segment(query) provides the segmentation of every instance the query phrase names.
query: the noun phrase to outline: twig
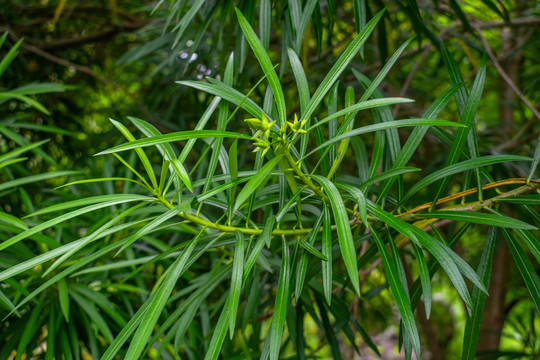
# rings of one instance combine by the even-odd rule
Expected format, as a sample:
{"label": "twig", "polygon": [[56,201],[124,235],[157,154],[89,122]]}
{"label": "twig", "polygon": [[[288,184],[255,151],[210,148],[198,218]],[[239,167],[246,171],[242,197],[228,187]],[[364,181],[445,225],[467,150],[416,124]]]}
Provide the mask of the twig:
{"label": "twig", "polygon": [[515,84],[502,67],[490,46],[484,36],[483,36],[481,28],[477,27],[476,28],[482,43],[488,55],[492,61],[497,70],[501,76],[508,85],[533,113],[540,121],[540,113],[530,102],[517,87]]}

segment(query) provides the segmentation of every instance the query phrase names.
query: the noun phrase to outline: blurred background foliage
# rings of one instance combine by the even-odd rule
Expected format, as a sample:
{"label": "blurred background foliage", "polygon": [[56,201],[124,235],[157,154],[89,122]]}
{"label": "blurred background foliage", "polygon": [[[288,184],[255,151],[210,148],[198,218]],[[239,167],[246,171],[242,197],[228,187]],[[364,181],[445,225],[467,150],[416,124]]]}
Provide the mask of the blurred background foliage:
{"label": "blurred background foliage", "polygon": [[[124,119],[128,115],[147,120],[163,132],[192,129],[214,98],[174,82],[178,80],[202,79],[206,76],[221,78],[230,52],[235,51],[234,87],[245,94],[263,75],[238,26],[234,8],[239,8],[259,34],[268,33],[268,49],[273,63],[286,64],[287,47],[295,48],[304,66],[311,90],[316,87],[354,36],[371,17],[385,6],[387,11],[366,46],[349,66],[370,78],[374,77],[397,48],[414,34],[415,39],[402,55],[379,89],[387,96],[407,96],[416,102],[394,107],[394,117],[418,117],[450,84],[442,59],[440,43],[444,43],[456,60],[469,86],[478,70],[482,54],[488,52],[488,65],[485,88],[477,117],[480,151],[483,155],[503,153],[532,156],[540,130],[540,121],[534,113],[540,111],[540,3],[535,0],[413,0],[300,1],[313,12],[304,37],[297,40],[293,1],[167,0],[156,1],[100,0],[75,1],[32,0],[3,2],[0,14],[0,34],[8,33],[0,54],[2,58],[22,39],[17,56],[0,78],[0,91],[4,93],[28,84],[48,83],[48,88],[28,93],[29,98],[42,104],[43,108],[15,97],[0,97],[0,154],[30,142],[48,141],[28,155],[28,161],[0,170],[0,183],[21,176],[55,171],[80,170],[82,175],[68,174],[0,193],[1,210],[20,217],[57,199],[121,191],[123,184],[93,184],[63,193],[49,191],[69,179],[115,175],[115,164],[105,157],[94,158],[92,154],[123,141],[107,119]],[[483,327],[479,348],[487,358],[495,358],[497,350],[506,351],[507,358],[538,358],[540,354],[540,320],[521,281],[506,247],[502,245],[497,248]],[[424,345],[431,359],[459,359],[466,311],[445,277],[435,277],[433,314],[429,323],[417,312]],[[383,291],[384,278],[380,267],[366,274],[362,291],[368,301],[360,301],[353,310],[388,359],[396,353],[398,329],[389,327],[398,317],[390,293]],[[428,171],[444,163],[447,150],[434,137],[427,135],[410,164]],[[455,250],[476,268],[485,234],[469,232]],[[291,116],[299,111],[298,95],[291,69],[280,64],[278,68]],[[513,165],[498,167],[491,175],[496,179],[528,176],[528,169]],[[351,71],[347,71],[340,79],[337,96],[343,100],[346,86],[351,86],[360,94],[363,90]],[[333,357],[327,340],[310,344],[314,356]],[[455,102],[451,102],[438,118],[460,121]],[[344,358],[352,358],[354,350],[340,334],[338,339]],[[266,88],[264,83],[254,90],[250,97],[260,104],[264,102]],[[271,8],[271,24],[265,28],[259,20],[267,3]],[[354,168],[355,161],[352,149],[340,168],[342,173]],[[431,193],[421,193],[413,201],[421,204],[431,199]],[[85,232],[92,227],[92,218],[73,231]],[[194,163],[201,148],[196,145],[187,161]],[[244,127],[243,121],[233,121],[229,127],[234,131]],[[461,184],[455,182],[452,191],[459,192]],[[372,122],[369,114],[359,124]],[[304,331],[318,332],[313,324]],[[213,128],[217,119],[213,116],[209,128]],[[370,353],[365,345],[360,350]]]}

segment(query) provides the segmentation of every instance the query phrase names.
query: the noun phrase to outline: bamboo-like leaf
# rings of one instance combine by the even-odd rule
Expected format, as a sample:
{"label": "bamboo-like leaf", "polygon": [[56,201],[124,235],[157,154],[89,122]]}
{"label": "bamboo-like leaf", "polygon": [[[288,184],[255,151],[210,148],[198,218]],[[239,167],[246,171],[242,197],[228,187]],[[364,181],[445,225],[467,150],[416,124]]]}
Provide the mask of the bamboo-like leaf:
{"label": "bamboo-like leaf", "polygon": [[[138,148],[134,148],[141,162],[155,189],[159,188],[158,187],[157,180],[151,164],[143,149]],[[122,133],[127,140],[131,142],[136,140],[135,138],[124,125],[112,119],[109,119],[114,126]]]}
{"label": "bamboo-like leaf", "polygon": [[510,250],[515,263],[528,289],[537,311],[540,315],[540,280],[536,271],[525,253],[512,234],[507,229],[503,228],[502,230],[505,238]]}
{"label": "bamboo-like leaf", "polygon": [[316,257],[320,259],[324,262],[328,261],[328,256],[324,255],[311,244],[309,243],[307,238],[303,238],[299,240],[299,245],[304,249]]}
{"label": "bamboo-like leaf", "polygon": [[[110,206],[134,201],[141,200],[140,196],[134,197],[129,198],[120,200],[108,201],[88,206],[59,216],[55,218],[35,226],[7,240],[0,244],[0,251],[34,234],[75,217],[106,207]],[[151,197],[146,199],[151,200]]]}
{"label": "bamboo-like leaf", "polygon": [[31,183],[40,182],[57,177],[67,176],[74,175],[80,173],[77,171],[58,171],[54,172],[50,172],[34,175],[23,177],[18,178],[14,180],[6,181],[0,184],[0,191]]}
{"label": "bamboo-like leaf", "polygon": [[412,244],[419,271],[419,277],[421,282],[423,294],[424,304],[425,309],[426,313],[426,316],[429,320],[431,309],[431,281],[427,264],[423,253],[420,247],[415,244]]}
{"label": "bamboo-like leaf", "polygon": [[281,87],[280,82],[268,55],[262,44],[249,23],[242,14],[238,8],[235,8],[239,24],[243,32],[246,39],[260,64],[262,69],[267,76],[268,81],[273,92],[278,114],[278,125],[286,121],[286,107],[285,98]]}
{"label": "bamboo-like leaf", "polygon": [[134,335],[125,358],[132,360],[138,359],[144,349],[156,323],[177,281],[185,269],[185,267],[202,231],[189,244],[175,262],[171,265],[163,282],[152,299],[147,300],[150,302],[138,328]]}
{"label": "bamboo-like leaf", "polygon": [[[20,46],[22,43],[23,39],[21,39],[15,43],[10,49],[2,59],[0,63],[0,78],[6,70],[17,55],[18,54],[18,50]],[[3,37],[3,38],[4,40],[6,35],[7,37],[7,31]]]}
{"label": "bamboo-like leaf", "polygon": [[148,223],[128,238],[114,256],[118,256],[118,254],[122,252],[127,248],[134,242],[144,236],[152,232],[159,226],[170,219],[178,214],[181,210],[178,208],[174,208],[165,212],[154,219]]}
{"label": "bamboo-like leaf", "polygon": [[335,185],[331,181],[324,177],[317,175],[313,175],[313,178],[317,180],[324,189],[329,199],[337,228],[338,240],[343,259],[349,276],[354,289],[359,296],[359,286],[357,262],[356,257],[356,253],[348,216],[342,199]]}
{"label": "bamboo-like leaf", "polygon": [[218,96],[238,106],[248,112],[252,116],[256,118],[261,119],[263,113],[271,121],[271,116],[263,111],[263,109],[252,100],[248,98],[237,90],[215,79],[207,78],[210,83],[208,83],[197,81],[176,81],[176,83],[194,88],[216,96]]}
{"label": "bamboo-like leaf", "polygon": [[536,259],[539,264],[540,262],[540,243],[529,231],[521,229],[517,229],[513,231],[518,234],[518,235],[526,245],[530,251]]}
{"label": "bamboo-like leaf", "polygon": [[488,214],[484,213],[460,211],[452,211],[436,211],[428,213],[419,213],[415,215],[422,218],[428,218],[447,219],[456,221],[460,221],[506,228],[530,230],[535,230],[535,227],[519,220],[502,215]]}
{"label": "bamboo-like leaf", "polygon": [[521,156],[509,155],[490,155],[472,159],[466,160],[446,167],[440,170],[431,173],[424,177],[413,186],[411,188],[402,198],[401,203],[402,203],[424,188],[436,181],[454,174],[480,167],[491,165],[504,162],[515,161],[531,161],[531,158]]}
{"label": "bamboo-like leaf", "polygon": [[261,168],[258,171],[249,181],[243,188],[237,196],[233,211],[237,211],[240,207],[250,196],[253,193],[260,187],[267,177],[277,164],[284,155],[280,154],[273,158]]}
{"label": "bamboo-like leaf", "polygon": [[[472,299],[473,305],[472,312],[472,316],[467,318],[463,342],[462,359],[467,360],[473,360],[475,357],[478,340],[480,332],[480,326],[482,321],[484,308],[487,295],[483,293],[476,287],[472,289]],[[480,261],[477,272],[486,288],[489,287],[492,266],[493,256],[496,244],[496,228],[492,227],[489,230]]]}
{"label": "bamboo-like leaf", "polygon": [[[301,296],[305,280],[308,264],[309,257],[309,253],[303,252],[300,258],[300,260],[296,269],[295,299],[298,302]],[[320,228],[323,223],[324,216],[324,212],[321,212],[316,221],[312,229],[308,235],[308,239],[306,242],[313,245],[316,239],[319,232]]]}
{"label": "bamboo-like leaf", "polygon": [[322,260],[322,268],[323,286],[325,298],[329,307],[331,303],[332,293],[332,276],[333,272],[332,263],[332,243],[331,224],[330,213],[328,208],[324,202],[323,205],[323,223],[322,246],[322,255],[326,257],[327,261]]}
{"label": "bamboo-like leaf", "polygon": [[[475,126],[474,119],[481,97],[485,79],[486,69],[485,56],[476,76],[469,96],[466,102],[461,119],[462,124],[466,125],[466,128],[458,128],[448,155],[446,162],[446,168],[458,162],[460,156],[471,127]],[[436,192],[433,202],[435,204],[446,187],[450,179],[448,177],[444,177]],[[459,72],[459,68],[455,71]],[[475,160],[475,158],[470,160]]]}
{"label": "bamboo-like leaf", "polygon": [[259,236],[257,240],[253,249],[245,262],[243,273],[243,278],[242,282],[245,282],[253,267],[261,251],[265,244],[270,244],[271,235],[275,225],[276,221],[275,216],[271,216],[266,220],[263,231]]}
{"label": "bamboo-like leaf", "polygon": [[237,312],[242,286],[242,282],[244,266],[244,236],[240,231],[235,231],[236,236],[234,260],[231,281],[231,289],[229,293],[230,303],[228,300],[229,310],[229,331],[231,340],[233,338]]}
{"label": "bamboo-like leaf", "polygon": [[176,159],[172,159],[170,162],[175,172],[189,190],[191,192],[193,192],[193,190],[191,182],[189,178],[189,175],[180,161]]}
{"label": "bamboo-like leaf", "polygon": [[296,83],[298,91],[298,95],[300,104],[300,110],[302,114],[305,110],[310,99],[310,94],[308,82],[305,73],[304,69],[300,60],[295,52],[291,48],[287,48],[288,56],[293,73]]}
{"label": "bamboo-like leaf", "polygon": [[410,119],[398,120],[374,124],[355,129],[337,136],[316,147],[302,158],[301,161],[319,150],[347,138],[353,137],[362,134],[383,130],[403,127],[416,126],[450,126],[459,127],[463,125],[449,121],[433,119],[424,119]]}
{"label": "bamboo-like leaf", "polygon": [[336,186],[346,191],[354,197],[357,202],[358,206],[358,210],[361,221],[362,220],[363,224],[367,226],[368,222],[367,217],[367,205],[364,193],[359,189],[347,184],[337,183]]}
{"label": "bamboo-like leaf", "polygon": [[422,169],[411,167],[403,167],[401,168],[393,168],[378,175],[374,176],[370,178],[361,185],[361,188],[365,190],[370,186],[376,183],[404,174],[412,172],[420,171]]}
{"label": "bamboo-like leaf", "polygon": [[0,223],[4,223],[15,227],[22,230],[27,230],[28,228],[26,224],[18,218],[10,214],[0,211]]}
{"label": "bamboo-like leaf", "polygon": [[291,263],[289,249],[285,240],[283,238],[282,255],[282,263],[276,296],[273,314],[269,332],[270,340],[270,347],[269,351],[270,355],[270,360],[278,360],[280,348],[283,334],[283,328],[290,299],[290,290],[289,292],[291,273]]}
{"label": "bamboo-like leaf", "polygon": [[414,350],[418,358],[421,358],[420,351],[420,342],[414,317],[410,303],[398,275],[397,270],[389,255],[383,242],[374,229],[370,228],[372,233],[380,255],[387,280],[399,310],[406,331],[413,345]]}
{"label": "bamboo-like leaf", "polygon": [[378,107],[397,104],[404,103],[409,103],[415,101],[410,99],[395,97],[397,98],[388,97],[390,98],[385,98],[369,100],[363,101],[347,107],[328,116],[323,119],[318,121],[313,125],[305,131],[309,131],[330,121],[341,117],[345,115],[349,115],[350,113],[357,112],[361,110],[370,109]]}
{"label": "bamboo-like leaf", "polygon": [[67,324],[68,322],[69,324],[69,309],[70,303],[67,286],[65,279],[61,279],[58,283],[58,297],[62,313]]}
{"label": "bamboo-like leaf", "polygon": [[385,10],[383,10],[376,14],[348,46],[344,52],[333,66],[321,83],[311,98],[307,106],[305,111],[302,112],[301,118],[304,119],[310,118],[313,113],[324,97],[334,84],[337,79],[345,69],[373,31],[377,23],[383,15]]}
{"label": "bamboo-like leaf", "polygon": [[179,141],[187,140],[195,138],[223,138],[246,139],[248,140],[252,138],[247,135],[238,133],[213,130],[199,130],[195,131],[185,131],[166,134],[135,140],[97,153],[96,156],[129,150],[144,147]]}
{"label": "bamboo-like leaf", "polygon": [[19,147],[11,151],[1,155],[0,158],[0,163],[2,163],[10,159],[11,159],[15,158],[21,154],[25,153],[25,152],[41,146],[42,145],[48,142],[49,142],[50,139],[46,139],[41,141],[29,144],[25,146]]}
{"label": "bamboo-like leaf", "polygon": [[540,195],[525,195],[521,196],[517,196],[505,198],[500,198],[494,199],[498,202],[510,203],[514,204],[532,206],[536,206],[540,205]]}
{"label": "bamboo-like leaf", "polygon": [[228,310],[228,300],[224,307],[221,313],[217,323],[213,330],[213,334],[205,356],[204,360],[216,360],[218,357],[224,340],[227,332],[230,314]]}

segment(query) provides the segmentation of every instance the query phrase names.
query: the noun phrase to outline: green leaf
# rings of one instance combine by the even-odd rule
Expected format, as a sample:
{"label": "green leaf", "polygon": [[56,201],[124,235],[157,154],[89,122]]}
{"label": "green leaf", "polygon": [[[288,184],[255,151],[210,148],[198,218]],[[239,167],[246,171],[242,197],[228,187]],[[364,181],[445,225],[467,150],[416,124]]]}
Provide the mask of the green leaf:
{"label": "green leaf", "polygon": [[[300,255],[300,260],[296,269],[295,300],[296,298],[297,303],[300,299],[304,284],[308,265],[309,256],[309,252],[303,252],[301,256]],[[314,244],[319,232],[320,228],[323,223],[324,217],[324,210],[317,218],[314,224],[312,229],[308,235],[308,239],[306,242],[312,245]]]}
{"label": "green leaf", "polygon": [[420,247],[413,243],[412,245],[417,262],[419,274],[420,281],[422,286],[424,303],[426,314],[428,320],[430,316],[431,306],[431,279],[429,273],[428,267],[423,253]]}
{"label": "green leaf", "polygon": [[[476,287],[472,289],[472,301],[473,305],[472,310],[472,316],[467,318],[463,342],[462,359],[467,360],[473,360],[475,357],[479,335],[480,335],[480,328],[483,316],[484,308],[487,295],[483,293]],[[481,257],[477,272],[485,287],[488,288],[490,280],[494,252],[497,241],[496,236],[496,228],[490,227]]]}
{"label": "green leaf", "polygon": [[339,245],[348,274],[354,289],[357,294],[360,295],[357,263],[356,257],[356,253],[348,216],[340,194],[334,184],[326,178],[318,175],[311,176],[320,183],[329,199],[336,225]]}
{"label": "green leaf", "polygon": [[374,124],[355,129],[337,136],[316,147],[302,158],[301,161],[319,150],[344,139],[371,132],[382,130],[404,127],[415,126],[454,126],[458,127],[462,125],[450,121],[431,119],[405,119],[403,120],[398,120]]}
{"label": "green leaf", "polygon": [[317,122],[305,131],[309,131],[316,127],[320,126],[334,119],[336,119],[354,112],[355,113],[361,110],[374,108],[384,106],[397,104],[414,102],[414,100],[403,98],[391,98],[385,98],[369,100],[363,101],[347,107],[330,115],[323,119]]}
{"label": "green leaf", "polygon": [[242,286],[242,282],[244,266],[244,235],[239,231],[235,231],[236,237],[234,259],[231,281],[231,289],[229,293],[230,301],[226,301],[229,307],[229,330],[231,341],[233,338],[237,312]]}
{"label": "green leaf", "polygon": [[243,278],[242,282],[244,283],[246,280],[257,260],[261,251],[265,244],[270,245],[271,234],[274,229],[276,217],[273,215],[266,220],[263,231],[259,236],[257,240],[253,249],[245,262],[243,273]]}
{"label": "green leaf", "polygon": [[491,165],[504,162],[515,161],[531,161],[531,159],[527,157],[511,155],[491,155],[467,160],[446,167],[440,170],[430,173],[424,177],[414,185],[411,188],[404,196],[400,202],[403,203],[419,191],[436,181],[454,174],[480,167]]}
{"label": "green leaf", "polygon": [[528,289],[537,311],[540,315],[540,280],[536,271],[525,253],[512,234],[507,229],[503,228],[502,230],[505,238],[510,250],[515,263]]}
{"label": "green leaf", "polygon": [[[446,162],[446,168],[458,162],[460,156],[470,130],[475,126],[474,118],[476,114],[484,86],[486,71],[486,61],[484,57],[473,84],[470,95],[466,101],[461,118],[461,123],[467,126],[464,128],[458,128],[454,140],[448,154]],[[436,194],[432,202],[434,206],[442,193],[445,189],[450,179],[448,177],[444,177],[436,192]],[[448,54],[443,51],[443,56]],[[459,69],[454,70],[459,74]],[[470,160],[475,160],[475,158]]]}
{"label": "green leaf", "polygon": [[536,206],[540,205],[540,195],[525,195],[521,196],[517,196],[505,198],[495,198],[494,200],[497,202],[510,203],[514,204],[532,206]]}
{"label": "green leaf", "polygon": [[250,196],[253,193],[263,184],[267,177],[274,168],[278,163],[283,156],[284,155],[280,154],[273,158],[261,168],[258,171],[249,181],[243,188],[238,195],[234,207],[235,213],[240,207]]}
{"label": "green leaf", "polygon": [[25,146],[19,147],[11,151],[1,155],[0,158],[0,163],[2,163],[8,160],[16,157],[21,154],[25,152],[41,146],[42,145],[48,142],[49,142],[50,139],[46,139],[41,141],[29,144]]}
{"label": "green leaf", "polygon": [[455,221],[460,221],[506,228],[530,230],[537,229],[533,226],[516,219],[511,218],[503,215],[488,214],[484,213],[461,211],[450,211],[436,211],[428,213],[419,213],[415,215],[421,218],[428,218],[447,219]]}
{"label": "green leaf", "polygon": [[414,350],[418,358],[421,358],[420,351],[420,342],[414,317],[411,306],[404,288],[399,278],[397,270],[389,255],[383,242],[374,229],[370,227],[381,258],[386,277],[391,290],[398,307],[406,331],[413,345]]}
{"label": "green leaf", "polygon": [[325,298],[329,307],[331,303],[332,293],[332,273],[333,275],[332,262],[333,259],[332,254],[332,242],[331,225],[330,212],[328,208],[324,202],[323,205],[323,223],[322,246],[322,255],[326,257],[327,261],[322,260],[322,268],[323,286]]}
{"label": "green leaf", "polygon": [[164,308],[177,281],[184,271],[190,256],[202,232],[202,230],[190,243],[184,250],[174,263],[170,266],[163,282],[157,291],[154,297],[148,300],[149,304],[147,309],[136,332],[131,342],[127,353],[125,359],[133,360],[138,359],[144,349],[159,318],[163,309]]}
{"label": "green leaf", "polygon": [[304,249],[316,257],[320,259],[324,262],[328,261],[328,256],[324,255],[311,244],[310,244],[306,238],[302,238],[299,242],[299,245]]}
{"label": "green leaf", "polygon": [[[136,197],[132,196],[132,198],[104,202],[92,205],[64,214],[45,222],[40,224],[21,233],[1,243],[0,244],[0,251],[34,234],[75,217],[106,207],[128,202],[140,200],[140,196]],[[151,200],[151,197],[146,199]]]}
{"label": "green leaf", "polygon": [[58,177],[74,175],[80,173],[77,171],[57,171],[55,172],[50,172],[34,175],[23,177],[18,178],[14,180],[6,181],[0,184],[0,191],[17,187],[18,186],[29,184],[29,183],[42,182],[49,179]]}
{"label": "green leaf", "polygon": [[70,303],[69,298],[68,291],[65,279],[62,279],[57,282],[58,288],[58,297],[62,313],[67,324],[68,322],[69,324],[69,305]]}
{"label": "green leaf", "polygon": [[361,221],[362,220],[363,224],[367,226],[368,222],[367,217],[367,206],[365,196],[363,192],[359,189],[358,189],[353,186],[341,183],[337,183],[336,186],[346,191],[354,197],[357,202],[358,206],[358,210]]}
{"label": "green leaf", "polygon": [[301,119],[309,119],[324,97],[332,87],[338,78],[352,60],[362,46],[373,31],[377,23],[384,13],[385,10],[382,10],[371,20],[369,22],[348,46],[347,48],[330,70],[316,90],[309,102],[306,108],[302,113]]}
{"label": "green leaf", "polygon": [[10,214],[0,211],[0,223],[4,223],[15,227],[22,230],[27,230],[28,228],[26,224],[22,221],[16,217]]}
{"label": "green leaf", "polygon": [[269,332],[270,340],[270,360],[278,360],[280,348],[283,334],[283,328],[285,321],[286,315],[290,300],[290,290],[289,292],[291,273],[291,263],[289,249],[285,240],[283,238],[282,255],[282,263],[278,285],[275,301],[274,310]]}
{"label": "green leaf", "polygon": [[140,229],[134,234],[129,237],[124,243],[120,249],[118,250],[114,256],[115,257],[122,252],[127,248],[134,242],[144,236],[154,231],[159,226],[170,219],[178,214],[182,210],[177,207],[169,210],[155,218]]}
{"label": "green leaf", "polygon": [[304,112],[310,99],[310,94],[308,82],[305,73],[304,69],[300,60],[292,48],[287,48],[288,56],[293,73],[296,83],[298,91],[298,95],[300,104],[300,110],[302,114]]}
{"label": "green leaf", "polygon": [[189,190],[191,192],[193,192],[193,190],[191,182],[189,178],[189,175],[180,161],[176,159],[172,159],[171,162],[170,162],[175,172]]}
{"label": "green leaf", "polygon": [[249,23],[242,14],[238,8],[235,8],[239,23],[246,39],[253,51],[262,69],[267,76],[268,81],[274,95],[275,102],[277,107],[278,117],[278,125],[285,122],[287,117],[285,99],[280,83],[279,79],[276,73],[268,55],[262,44]]}
{"label": "green leaf", "polygon": [[252,100],[248,98],[237,90],[212,78],[206,78],[211,84],[198,81],[177,81],[176,83],[187,86],[215,95],[236,105],[239,106],[255,118],[261,119],[263,113],[271,122],[271,116],[263,111],[263,109]]}
{"label": "green leaf", "polygon": [[[6,70],[17,55],[18,53],[18,49],[22,43],[23,39],[20,39],[5,55],[0,63],[0,78]],[[6,35],[3,36],[4,40]]]}
{"label": "green leaf", "polygon": [[514,232],[518,234],[518,235],[526,245],[530,251],[536,259],[539,264],[540,262],[540,243],[537,238],[534,237],[529,231],[520,229],[515,229]]}
{"label": "green leaf", "polygon": [[[154,187],[154,190],[158,188],[157,180],[151,164],[148,158],[142,149],[138,148],[134,148],[142,164]],[[136,140],[135,138],[127,128],[119,122],[112,119],[109,119],[114,126],[125,136],[128,141],[132,142]]]}
{"label": "green leaf", "polygon": [[129,150],[144,147],[179,141],[187,140],[195,138],[235,138],[250,140],[250,136],[238,133],[213,130],[200,130],[194,131],[185,131],[166,134],[140,139],[111,148],[98,153],[94,156],[107,154]]}

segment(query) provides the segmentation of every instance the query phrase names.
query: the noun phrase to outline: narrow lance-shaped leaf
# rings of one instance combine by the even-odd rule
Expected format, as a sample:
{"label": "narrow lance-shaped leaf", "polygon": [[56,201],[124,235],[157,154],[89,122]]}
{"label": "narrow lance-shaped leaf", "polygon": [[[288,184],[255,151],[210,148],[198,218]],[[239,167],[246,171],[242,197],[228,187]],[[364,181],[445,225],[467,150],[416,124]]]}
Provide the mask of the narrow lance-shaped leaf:
{"label": "narrow lance-shaped leaf", "polygon": [[283,328],[290,299],[289,292],[291,274],[290,276],[290,255],[286,240],[283,237],[282,256],[282,263],[277,291],[275,299],[274,311],[273,313],[272,320],[269,332],[270,340],[270,360],[278,360],[280,348],[283,334]]}
{"label": "narrow lance-shaped leaf", "polygon": [[[485,56],[482,64],[476,76],[469,96],[466,102],[464,110],[460,120],[462,124],[466,125],[466,128],[458,128],[446,161],[446,167],[457,163],[471,127],[475,126],[474,119],[481,97],[485,79],[486,71]],[[446,176],[437,189],[436,194],[433,200],[432,206],[434,206],[442,193],[445,189],[450,179]]]}
{"label": "narrow lance-shaped leaf", "polygon": [[453,126],[458,127],[462,125],[451,121],[431,119],[405,119],[403,120],[398,120],[374,124],[355,129],[337,136],[316,147],[302,158],[301,160],[308,157],[319,150],[342,140],[362,134],[388,129],[412,126],[424,126],[428,125],[435,126]]}
{"label": "narrow lance-shaped leaf", "polygon": [[131,342],[125,358],[131,360],[138,359],[144,349],[158,319],[178,279],[185,269],[185,266],[202,232],[202,230],[184,250],[178,258],[170,267],[164,281],[157,291],[154,297],[148,300],[150,302],[147,310]]}
{"label": "narrow lance-shaped leaf", "polygon": [[[483,316],[484,308],[487,295],[483,293],[476,287],[471,290],[473,291],[471,295],[473,304],[472,311],[472,316],[468,317],[466,323],[463,341],[462,359],[467,360],[473,360],[475,357],[480,332],[480,328]],[[491,275],[492,264],[495,247],[497,241],[496,228],[494,227],[490,227],[481,257],[477,272],[486,288],[488,289]]]}
{"label": "narrow lance-shaped leaf", "polygon": [[534,154],[534,158],[529,175],[527,179],[528,183],[534,177],[535,173],[537,167],[540,162],[540,133],[536,144],[536,149]]}
{"label": "narrow lance-shaped leaf", "polygon": [[231,340],[233,338],[237,312],[242,286],[242,281],[244,266],[244,235],[239,231],[235,231],[236,237],[234,259],[231,281],[231,289],[229,293],[230,301],[228,304],[230,308],[229,321],[229,331]]}
{"label": "narrow lance-shaped leaf", "polygon": [[328,73],[319,86],[311,98],[306,108],[302,113],[301,119],[305,119],[310,118],[313,113],[324,97],[331,88],[340,75],[345,69],[373,31],[376,25],[386,10],[382,10],[368,23],[349,45]]}
{"label": "narrow lance-shaped leaf", "polygon": [[429,174],[424,177],[414,185],[411,188],[402,198],[401,203],[403,203],[419,191],[436,181],[448,176],[468,170],[504,162],[515,161],[531,161],[531,159],[527,157],[512,155],[489,155],[473,159],[466,160],[446,167],[442,169]]}
{"label": "narrow lance-shaped leaf", "polygon": [[504,228],[502,230],[507,243],[515,263],[528,289],[538,314],[540,314],[540,279],[537,273],[529,259],[511,232]]}
{"label": "narrow lance-shaped leaf", "polygon": [[281,87],[280,82],[268,55],[262,44],[249,23],[242,14],[239,9],[235,8],[240,26],[241,27],[245,37],[258,60],[264,73],[268,73],[267,78],[273,93],[278,113],[278,124],[284,123],[286,120],[286,109],[285,98]]}
{"label": "narrow lance-shaped leaf", "polygon": [[501,214],[501,215],[461,211],[435,211],[425,214],[419,213],[415,215],[422,218],[428,218],[447,219],[457,221],[461,221],[507,228],[517,229],[532,230],[537,228],[533,226],[516,219],[511,218]]}
{"label": "narrow lance-shaped leaf", "polygon": [[193,130],[191,131],[185,131],[166,134],[140,139],[105,150],[96,154],[96,156],[112,153],[119,152],[142,147],[153,146],[165,143],[187,140],[195,138],[215,138],[219,137],[224,138],[252,139],[249,135],[231,132],[214,130]]}
{"label": "narrow lance-shaped leaf", "polygon": [[322,253],[327,259],[327,261],[322,260],[322,269],[323,285],[324,293],[327,303],[330,307],[332,295],[332,243],[331,224],[330,213],[328,208],[324,202],[323,204],[323,223],[322,246]]}
{"label": "narrow lance-shaped leaf", "polygon": [[336,187],[331,181],[324,177],[317,175],[313,175],[313,178],[317,180],[323,187],[329,199],[336,225],[339,245],[346,268],[355,292],[359,295],[359,284],[356,254],[353,238],[349,222],[349,218],[344,205],[340,194]]}
{"label": "narrow lance-shaped leaf", "polygon": [[417,328],[411,306],[402,284],[399,278],[397,270],[389,255],[383,242],[375,230],[371,228],[372,233],[380,255],[387,280],[399,310],[406,331],[413,345],[417,358],[421,358],[420,351],[420,342]]}
{"label": "narrow lance-shaped leaf", "polygon": [[281,159],[284,156],[281,154],[273,158],[261,168],[258,171],[249,181],[240,192],[237,197],[235,202],[234,211],[236,212],[240,207],[250,196],[256,190],[260,187],[270,173]]}

